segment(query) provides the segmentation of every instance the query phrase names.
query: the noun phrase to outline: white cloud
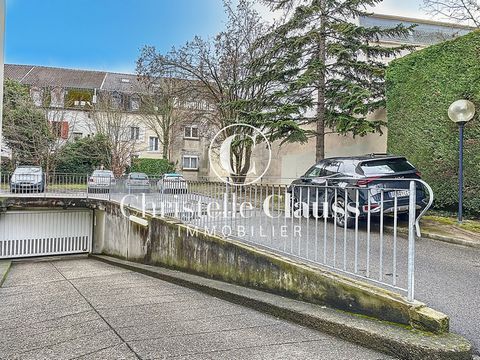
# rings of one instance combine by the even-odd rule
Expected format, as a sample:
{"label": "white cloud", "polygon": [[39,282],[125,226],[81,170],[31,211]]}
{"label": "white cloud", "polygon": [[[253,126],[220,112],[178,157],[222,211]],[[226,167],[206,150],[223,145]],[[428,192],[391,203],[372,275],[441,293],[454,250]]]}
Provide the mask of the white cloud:
{"label": "white cloud", "polygon": [[373,7],[369,8],[369,11],[382,14],[402,16],[408,17],[429,19],[431,17],[425,13],[421,8],[422,0],[385,0]]}
{"label": "white cloud", "polygon": [[[401,16],[424,19],[429,19],[432,17],[423,10],[421,8],[423,1],[421,0],[385,0],[373,7],[368,8],[369,11],[381,14]],[[257,2],[255,8],[263,18],[270,22],[280,17],[280,12],[272,13],[268,7]]]}

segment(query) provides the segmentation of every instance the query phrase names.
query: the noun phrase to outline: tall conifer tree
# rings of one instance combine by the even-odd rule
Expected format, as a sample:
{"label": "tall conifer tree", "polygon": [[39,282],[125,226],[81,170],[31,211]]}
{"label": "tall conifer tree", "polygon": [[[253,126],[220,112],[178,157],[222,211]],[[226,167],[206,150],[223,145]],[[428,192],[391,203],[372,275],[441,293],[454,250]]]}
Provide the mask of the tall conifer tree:
{"label": "tall conifer tree", "polygon": [[258,42],[261,47],[267,43],[272,44],[271,51],[256,61],[258,75],[254,81],[276,83],[269,95],[255,101],[262,101],[265,109],[263,116],[268,114],[279,121],[294,118],[301,123],[316,123],[316,161],[323,159],[325,154],[324,145],[325,134],[329,131],[342,134],[350,134],[362,136],[372,132],[380,132],[384,122],[379,120],[367,120],[367,115],[384,106],[384,74],[386,66],[385,59],[412,47],[401,45],[390,47],[380,46],[379,39],[404,37],[413,29],[400,24],[391,28],[358,26],[359,17],[368,16],[367,7],[377,5],[382,0],[263,0],[274,10],[283,10],[285,15],[283,21]]}

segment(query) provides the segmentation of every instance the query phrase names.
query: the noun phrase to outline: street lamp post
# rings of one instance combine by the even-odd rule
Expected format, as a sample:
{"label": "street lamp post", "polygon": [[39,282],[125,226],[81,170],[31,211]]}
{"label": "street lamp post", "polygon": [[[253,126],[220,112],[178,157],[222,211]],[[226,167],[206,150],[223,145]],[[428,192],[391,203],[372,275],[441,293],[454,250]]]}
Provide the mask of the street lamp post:
{"label": "street lamp post", "polygon": [[459,125],[459,168],[458,191],[458,222],[461,223],[463,218],[463,135],[464,125],[474,117],[475,111],[475,107],[473,103],[467,100],[457,100],[451,104],[448,110],[448,115],[451,120]]}

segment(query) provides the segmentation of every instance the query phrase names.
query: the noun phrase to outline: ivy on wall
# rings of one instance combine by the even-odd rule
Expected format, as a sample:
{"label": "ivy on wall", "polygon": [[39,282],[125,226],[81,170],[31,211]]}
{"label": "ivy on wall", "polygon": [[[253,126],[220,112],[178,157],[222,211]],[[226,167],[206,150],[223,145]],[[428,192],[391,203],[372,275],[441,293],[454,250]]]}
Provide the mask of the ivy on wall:
{"label": "ivy on wall", "polygon": [[387,70],[386,78],[387,92],[388,152],[404,155],[421,171],[423,179],[432,186],[435,196],[435,208],[455,210],[458,205],[458,147],[459,143],[458,126],[448,118],[447,111],[452,102],[459,99],[468,99],[475,104],[477,111],[476,116],[466,125],[464,133],[464,206],[466,211],[472,215],[480,215],[480,38],[480,30],[464,36],[429,47],[393,61]]}

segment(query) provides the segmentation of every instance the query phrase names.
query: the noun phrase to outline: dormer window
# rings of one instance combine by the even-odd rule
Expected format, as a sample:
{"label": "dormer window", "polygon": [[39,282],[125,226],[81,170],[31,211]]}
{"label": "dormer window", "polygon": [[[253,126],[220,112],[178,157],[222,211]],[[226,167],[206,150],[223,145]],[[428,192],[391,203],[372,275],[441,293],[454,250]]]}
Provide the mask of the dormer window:
{"label": "dormer window", "polygon": [[138,111],[140,108],[140,97],[137,95],[132,95],[130,98],[130,110],[133,111]]}
{"label": "dormer window", "polygon": [[122,106],[122,96],[121,94],[117,92],[113,92],[111,95],[111,105],[113,109],[120,109]]}

